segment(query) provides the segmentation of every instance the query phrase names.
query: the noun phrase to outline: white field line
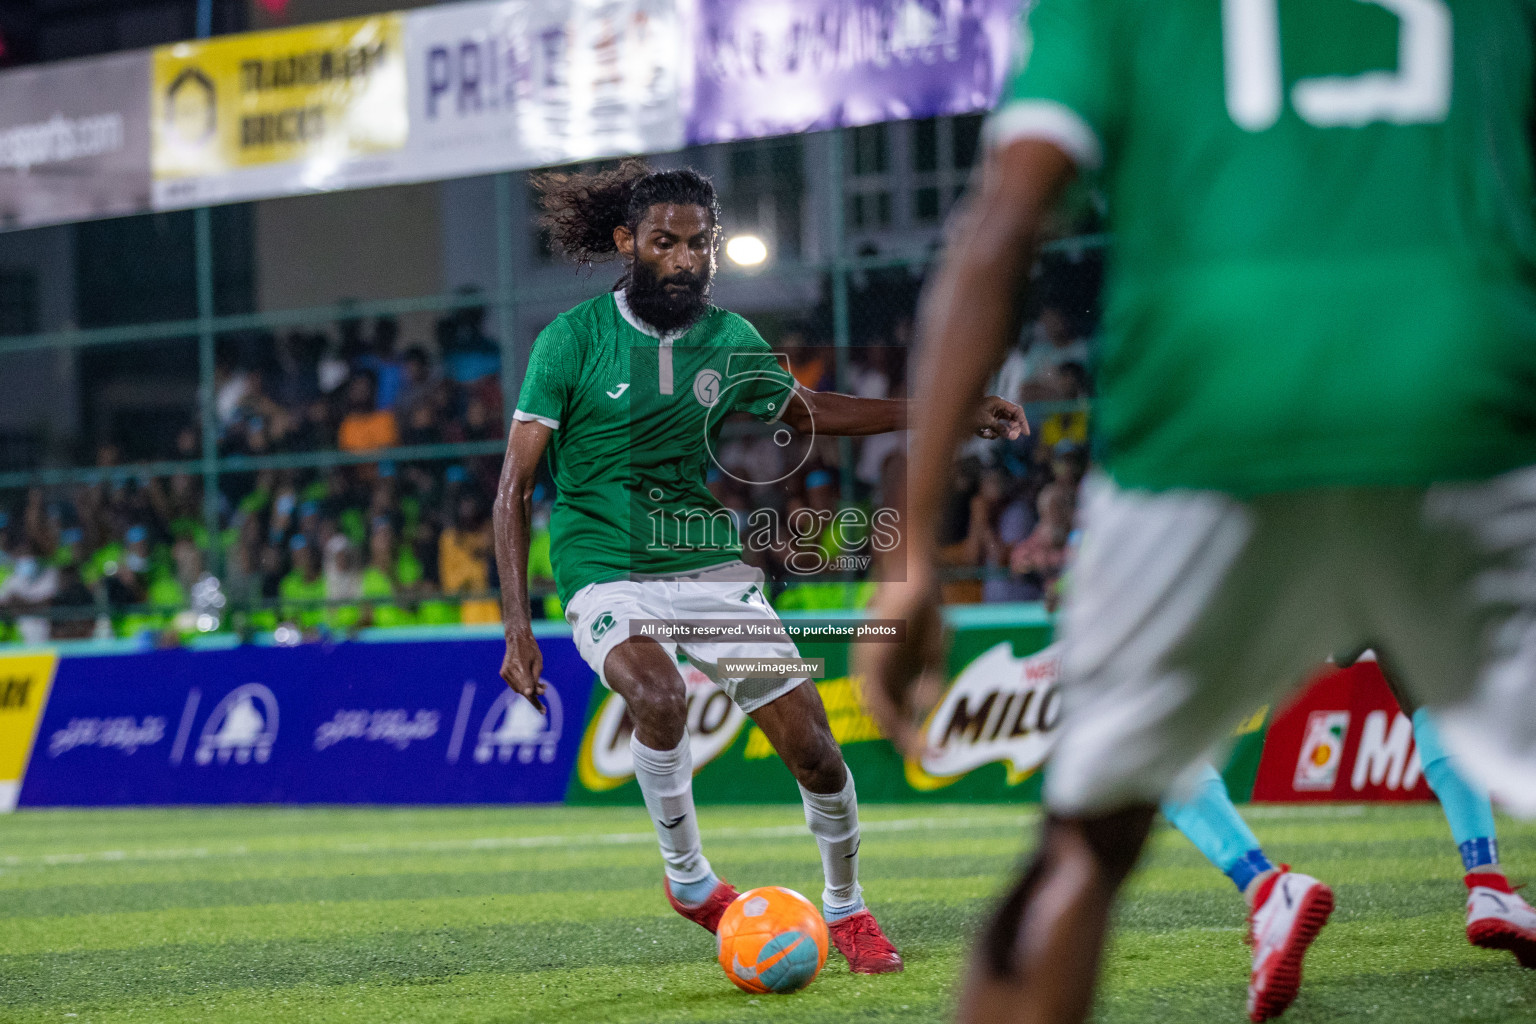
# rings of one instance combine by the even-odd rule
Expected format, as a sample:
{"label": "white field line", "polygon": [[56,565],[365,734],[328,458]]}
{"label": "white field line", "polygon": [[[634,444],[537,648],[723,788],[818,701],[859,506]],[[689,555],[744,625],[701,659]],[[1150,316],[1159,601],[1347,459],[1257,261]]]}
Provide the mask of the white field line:
{"label": "white field line", "polygon": [[1363,804],[1248,804],[1241,806],[1240,811],[1243,817],[1253,819],[1321,818],[1342,818],[1364,816],[1368,807]]}
{"label": "white field line", "polygon": [[[308,854],[350,854],[396,852],[434,852],[545,848],[576,848],[651,844],[656,841],[653,831],[581,835],[491,836],[458,839],[330,844],[302,851]],[[214,858],[268,857],[286,852],[279,849],[252,849],[243,845],[220,848],[201,847],[127,850],[123,849],[0,857],[0,867],[44,867],[107,862],[194,860]],[[1038,820],[1038,812],[1009,816],[967,817],[923,817],[864,822],[860,829],[866,833],[890,833],[924,831],[943,832],[989,827],[1022,827]],[[804,824],[747,828],[729,827],[703,830],[706,838],[714,841],[792,838],[805,835]]]}

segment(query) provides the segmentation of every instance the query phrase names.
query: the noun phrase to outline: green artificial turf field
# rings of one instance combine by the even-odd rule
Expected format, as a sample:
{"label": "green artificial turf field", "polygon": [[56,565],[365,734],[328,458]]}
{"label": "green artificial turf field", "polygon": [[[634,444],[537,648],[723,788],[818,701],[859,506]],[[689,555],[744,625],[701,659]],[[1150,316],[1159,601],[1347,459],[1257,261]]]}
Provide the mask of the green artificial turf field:
{"label": "green artificial turf field", "polygon": [[[530,1024],[943,1021],[947,1016],[968,932],[1017,858],[1036,818],[1027,807],[866,806],[862,872],[870,903],[908,959],[905,975],[852,977],[836,954],[811,988],[791,997],[750,997],[733,989],[715,963],[711,937],[669,912],[661,893],[658,856],[643,811],[565,808],[118,810],[20,813],[0,819],[0,1021],[295,1021],[526,1022]],[[1536,972],[1519,970],[1510,956],[1473,949],[1464,941],[1459,864],[1437,807],[1253,809],[1250,820],[1271,854],[1332,883],[1339,907],[1309,957],[1306,984],[1287,1021],[1536,1022]],[[1164,830],[1122,906],[1098,1016],[1104,1022],[1242,1022],[1247,960],[1239,895],[1178,834]],[[817,897],[819,864],[798,807],[703,808],[706,849],[717,868],[740,886],[783,884]],[[1536,874],[1536,826],[1500,821],[1507,865],[1517,881]]]}

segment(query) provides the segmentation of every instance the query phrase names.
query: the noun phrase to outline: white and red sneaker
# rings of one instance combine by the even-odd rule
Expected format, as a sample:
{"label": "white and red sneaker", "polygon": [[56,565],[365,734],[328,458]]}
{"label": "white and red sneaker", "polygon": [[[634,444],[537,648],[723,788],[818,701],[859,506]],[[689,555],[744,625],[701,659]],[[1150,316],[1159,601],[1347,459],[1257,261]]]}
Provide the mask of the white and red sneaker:
{"label": "white and red sneaker", "polygon": [[1302,962],[1309,947],[1327,921],[1334,907],[1334,897],[1330,888],[1312,877],[1291,872],[1288,865],[1281,865],[1280,872],[1265,882],[1250,918],[1249,942],[1253,948],[1253,968],[1249,987],[1247,1007],[1250,1021],[1261,1022],[1280,1016],[1296,998],[1302,979]]}
{"label": "white and red sneaker", "polygon": [[1523,967],[1536,968],[1536,911],[1518,895],[1508,889],[1507,883],[1498,878],[1504,889],[1486,885],[1470,885],[1467,909],[1467,937],[1472,944],[1483,948],[1511,951]]}
{"label": "white and red sneaker", "polygon": [[702,904],[690,907],[677,900],[672,893],[669,879],[664,878],[664,887],[668,901],[678,914],[704,928],[712,934],[717,934],[719,922],[724,912],[740,894],[730,883],[722,879]]}

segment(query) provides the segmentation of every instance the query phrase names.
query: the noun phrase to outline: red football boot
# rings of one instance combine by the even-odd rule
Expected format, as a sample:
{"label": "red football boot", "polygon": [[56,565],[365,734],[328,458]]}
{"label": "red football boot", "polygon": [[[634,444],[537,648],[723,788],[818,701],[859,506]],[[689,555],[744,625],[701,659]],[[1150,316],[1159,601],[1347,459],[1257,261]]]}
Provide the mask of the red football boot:
{"label": "red football boot", "polygon": [[664,885],[668,901],[676,912],[685,918],[698,924],[712,934],[717,932],[720,919],[724,912],[739,895],[738,891],[729,883],[722,879],[703,903],[691,908],[681,903],[673,896],[670,886],[670,880],[664,878]]}
{"label": "red football boot", "polygon": [[872,914],[866,909],[829,924],[830,936],[837,949],[846,959],[852,973],[875,974],[901,972],[904,968],[904,963],[898,952],[884,934]]}

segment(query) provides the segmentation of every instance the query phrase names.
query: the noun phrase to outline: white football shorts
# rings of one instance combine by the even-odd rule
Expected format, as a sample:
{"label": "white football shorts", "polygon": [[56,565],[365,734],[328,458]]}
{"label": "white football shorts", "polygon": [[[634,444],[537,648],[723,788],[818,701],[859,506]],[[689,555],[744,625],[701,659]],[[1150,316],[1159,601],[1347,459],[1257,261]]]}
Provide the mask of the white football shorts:
{"label": "white football shorts", "polygon": [[[736,560],[685,574],[654,579],[635,578],[590,584],[577,592],[565,608],[579,652],[607,687],[603,665],[614,646],[630,637],[633,620],[724,619],[782,625],[764,592],[764,577],[761,571]],[[800,655],[793,641],[678,641],[655,639],[676,661],[680,650],[746,713],[754,712],[804,683],[807,678],[743,678],[723,676],[719,664],[723,658],[793,659]]]}
{"label": "white football shorts", "polygon": [[1059,815],[1090,815],[1160,801],[1192,763],[1213,755],[1241,720],[1292,690],[1325,652],[1373,645],[1387,656],[1407,696],[1432,710],[1448,748],[1510,811],[1536,816],[1536,466],[1480,482],[1419,488],[1337,488],[1240,498],[1208,491],[1130,492],[1097,475],[1085,485],[1085,530],[1061,625],[1063,708],[1062,729],[1046,782],[1045,801]]}

